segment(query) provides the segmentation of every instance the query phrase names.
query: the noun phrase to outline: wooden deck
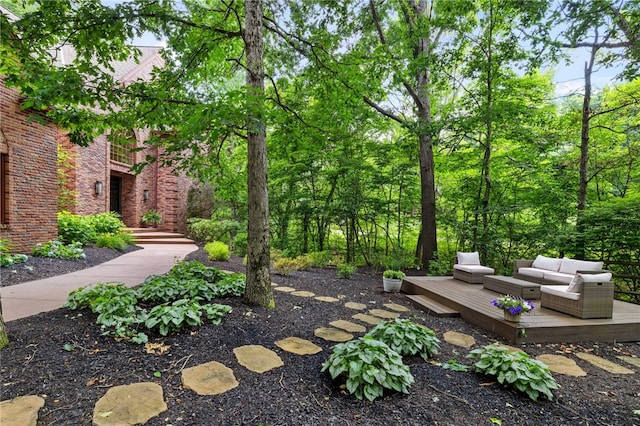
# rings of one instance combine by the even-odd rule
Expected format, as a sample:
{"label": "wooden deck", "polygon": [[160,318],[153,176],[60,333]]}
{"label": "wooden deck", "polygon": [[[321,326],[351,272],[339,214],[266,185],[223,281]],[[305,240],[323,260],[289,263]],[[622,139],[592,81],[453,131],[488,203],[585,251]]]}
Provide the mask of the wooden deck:
{"label": "wooden deck", "polygon": [[582,342],[586,341],[595,342],[621,342],[640,341],[640,305],[614,301],[613,319],[580,319],[547,309],[540,308],[540,300],[534,300],[535,310],[528,314],[524,314],[520,323],[512,323],[504,320],[502,311],[494,307],[490,302],[500,295],[492,291],[483,289],[482,284],[468,284],[450,277],[416,277],[408,276],[403,281],[402,292],[412,295],[422,295],[457,312],[466,321],[482,328],[493,332],[514,343]]}

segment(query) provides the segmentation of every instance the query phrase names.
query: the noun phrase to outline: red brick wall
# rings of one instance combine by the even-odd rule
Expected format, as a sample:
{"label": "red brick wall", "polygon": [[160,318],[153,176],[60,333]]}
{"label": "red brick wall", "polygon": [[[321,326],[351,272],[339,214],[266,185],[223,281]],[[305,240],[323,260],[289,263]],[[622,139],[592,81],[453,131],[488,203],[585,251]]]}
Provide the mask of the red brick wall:
{"label": "red brick wall", "polygon": [[55,239],[57,235],[57,146],[56,142],[57,128],[50,124],[43,126],[34,122],[26,123],[27,118],[34,112],[20,110],[20,97],[17,91],[7,88],[0,81],[0,126],[5,136],[9,151],[9,194],[8,223],[1,225],[0,238],[10,240],[13,252],[29,253],[35,244]]}

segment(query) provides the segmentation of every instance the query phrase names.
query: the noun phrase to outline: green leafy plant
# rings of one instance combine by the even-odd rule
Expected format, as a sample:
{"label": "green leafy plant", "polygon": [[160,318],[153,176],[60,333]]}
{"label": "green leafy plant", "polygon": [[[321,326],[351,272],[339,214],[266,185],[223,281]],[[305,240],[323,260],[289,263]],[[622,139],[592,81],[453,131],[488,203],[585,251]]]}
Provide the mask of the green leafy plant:
{"label": "green leafy plant", "polygon": [[439,340],[434,332],[428,328],[406,319],[397,318],[389,321],[384,321],[378,324],[365,335],[380,341],[386,344],[393,350],[397,352],[402,356],[419,354],[425,360],[437,354],[439,347]]}
{"label": "green leafy plant", "polygon": [[225,260],[223,261],[229,260],[230,254],[228,245],[222,242],[218,241],[212,241],[214,242],[207,243],[204,248],[208,255],[209,260]]}
{"label": "green leafy plant", "polygon": [[167,275],[175,277],[181,280],[198,279],[202,279],[208,282],[214,283],[219,281],[226,277],[226,273],[216,268],[206,266],[198,261],[182,261],[177,263],[170,270]]}
{"label": "green leafy plant", "polygon": [[356,266],[351,264],[344,263],[342,264],[337,265],[337,274],[339,278],[344,278],[349,279],[357,271],[357,267]]}
{"label": "green leafy plant", "polygon": [[144,322],[144,313],[137,305],[138,301],[134,290],[122,283],[100,283],[94,286],[83,287],[73,291],[69,294],[63,307],[73,310],[87,308],[98,315],[96,323],[100,325],[104,335],[110,334],[122,338],[130,338],[135,337],[146,340],[146,335],[138,336],[137,326]]}
{"label": "green leafy plant", "polygon": [[155,304],[172,302],[181,298],[183,294],[182,281],[173,276],[163,275],[154,275],[146,278],[144,282],[135,290],[137,296],[141,302]]}
{"label": "green leafy plant", "polygon": [[8,240],[4,239],[0,239],[0,267],[6,267],[14,264],[26,262],[28,260],[28,256],[24,254],[12,254],[8,253],[10,249],[10,244]]}
{"label": "green leafy plant", "polygon": [[408,393],[408,388],[415,381],[408,367],[402,363],[402,357],[383,342],[378,341],[368,336],[364,336],[358,339],[335,345],[332,353],[322,367],[323,372],[328,370],[330,375],[334,379],[343,376],[346,380],[346,390],[360,400],[364,398],[370,401],[382,396],[385,389],[404,393]]}
{"label": "green leafy plant", "polygon": [[131,235],[127,233],[121,233],[117,234],[102,234],[97,237],[95,244],[96,247],[101,247],[113,249],[119,251],[125,250],[128,245],[133,243],[133,239]]}
{"label": "green leafy plant", "polygon": [[99,235],[104,234],[109,234],[116,235],[122,233],[126,226],[122,221],[119,214],[114,212],[105,212],[88,216],[86,220],[93,229],[95,233]]}
{"label": "green leafy plant", "polygon": [[32,252],[33,256],[42,257],[46,257],[66,259],[83,259],[87,257],[84,252],[82,243],[76,242],[66,245],[62,242],[58,240],[54,240],[46,243],[39,243],[33,248]]}
{"label": "green leafy plant", "polygon": [[200,305],[198,299],[195,299],[181,299],[169,304],[164,304],[158,305],[151,309],[148,314],[145,322],[145,326],[150,329],[157,328],[158,332],[163,336],[167,335],[171,332],[175,332],[186,326],[197,326],[202,324],[202,313],[215,324],[219,324],[223,316],[231,310],[231,307],[227,305]]}
{"label": "green leafy plant", "polygon": [[519,351],[510,352],[506,347],[494,345],[488,345],[472,351],[467,356],[476,360],[473,366],[477,373],[496,377],[500,384],[512,386],[519,391],[527,394],[535,402],[541,393],[550,400],[554,399],[551,391],[560,387],[551,374],[548,366],[538,360],[532,359],[526,353]]}
{"label": "green leafy plant", "polygon": [[75,215],[64,211],[58,213],[58,240],[68,244],[69,243],[79,242],[84,245],[95,241],[97,235],[91,219],[87,216]]}
{"label": "green leafy plant", "polygon": [[311,266],[316,267],[324,267],[329,265],[334,264],[334,257],[332,251],[324,250],[326,251],[312,252],[307,254],[307,256],[311,262]]}
{"label": "green leafy plant", "polygon": [[464,364],[460,364],[457,360],[453,359],[451,359],[441,365],[443,369],[459,372],[465,372],[469,371],[470,367],[469,366]]}
{"label": "green leafy plant", "polygon": [[406,275],[404,272],[397,270],[392,269],[388,269],[383,272],[383,276],[384,278],[393,279],[404,279]]}
{"label": "green leafy plant", "polygon": [[148,210],[147,212],[142,215],[141,220],[143,223],[148,224],[160,224],[162,220],[162,216],[161,215],[158,211],[154,210]]}

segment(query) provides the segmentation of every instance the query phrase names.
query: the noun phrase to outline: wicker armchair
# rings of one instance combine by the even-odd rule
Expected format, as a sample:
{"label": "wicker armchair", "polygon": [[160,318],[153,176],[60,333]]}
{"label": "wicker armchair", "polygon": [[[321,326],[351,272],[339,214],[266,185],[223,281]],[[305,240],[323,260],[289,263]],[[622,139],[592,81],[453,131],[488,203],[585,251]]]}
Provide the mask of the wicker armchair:
{"label": "wicker armchair", "polygon": [[601,318],[608,319],[612,318],[614,294],[614,283],[610,281],[605,282],[584,282],[580,293],[566,292],[567,286],[561,286],[553,285],[547,286],[543,285],[540,287],[541,295],[541,308],[550,309],[583,319],[597,319]]}

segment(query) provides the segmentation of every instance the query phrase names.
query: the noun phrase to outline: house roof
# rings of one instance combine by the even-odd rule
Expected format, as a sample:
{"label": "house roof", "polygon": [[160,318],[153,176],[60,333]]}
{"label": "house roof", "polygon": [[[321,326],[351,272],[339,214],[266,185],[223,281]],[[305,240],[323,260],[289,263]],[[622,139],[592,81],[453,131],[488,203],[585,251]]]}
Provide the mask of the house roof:
{"label": "house roof", "polygon": [[[162,48],[157,46],[133,46],[140,52],[140,56],[137,58],[130,56],[126,61],[122,61],[111,63],[113,70],[112,74],[115,79],[125,82],[131,81],[137,77],[150,73],[146,69],[148,65],[162,66],[163,61],[159,54]],[[51,51],[55,59],[56,65],[61,66],[67,65],[72,63],[76,56],[76,52],[73,46],[69,45],[63,45],[63,46]]]}

